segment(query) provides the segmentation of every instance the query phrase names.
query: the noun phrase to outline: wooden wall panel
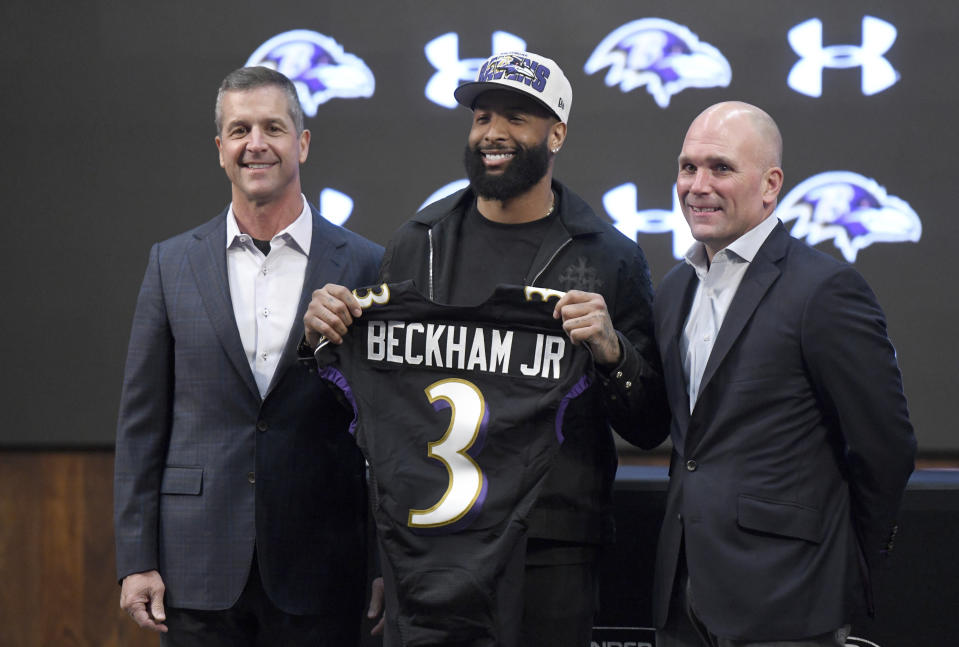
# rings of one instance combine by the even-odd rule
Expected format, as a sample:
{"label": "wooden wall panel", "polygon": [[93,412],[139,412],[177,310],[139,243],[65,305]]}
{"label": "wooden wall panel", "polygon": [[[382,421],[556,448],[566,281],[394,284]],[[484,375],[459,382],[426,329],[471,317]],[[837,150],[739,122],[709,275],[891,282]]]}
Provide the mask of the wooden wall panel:
{"label": "wooden wall panel", "polygon": [[0,624],[3,647],[157,647],[158,637],[140,629],[119,609],[119,587],[115,580],[112,520],[112,484],[113,454],[109,451],[0,451]]}
{"label": "wooden wall panel", "polygon": [[[20,451],[0,450],[0,647],[158,647],[158,636],[137,627],[119,608],[119,587],[115,580],[112,516],[113,451]],[[919,461],[923,467],[957,467],[956,458]],[[663,463],[659,456],[646,455],[644,460],[624,456],[623,463]]]}

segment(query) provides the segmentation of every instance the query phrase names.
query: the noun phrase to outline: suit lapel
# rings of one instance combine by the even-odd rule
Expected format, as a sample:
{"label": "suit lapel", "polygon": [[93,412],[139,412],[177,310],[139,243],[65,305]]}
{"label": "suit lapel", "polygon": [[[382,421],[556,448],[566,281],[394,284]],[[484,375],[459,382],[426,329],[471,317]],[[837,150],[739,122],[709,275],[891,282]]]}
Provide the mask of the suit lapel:
{"label": "suit lapel", "polygon": [[762,299],[781,273],[777,262],[785,255],[789,235],[780,222],[770,234],[749,266],[732,301],[725,317],[706,365],[700,387],[700,399],[708,387],[710,381],[751,318]]}
{"label": "suit lapel", "polygon": [[[346,284],[343,278],[347,262],[347,241],[342,231],[322,218],[311,206],[313,225],[309,257],[304,278],[304,282],[297,309],[297,315],[294,320],[288,338],[265,397],[268,397],[286,371],[297,360],[297,347],[304,334],[302,318],[311,299],[313,291],[328,283]],[[346,286],[352,288],[363,286]]]}
{"label": "suit lapel", "polygon": [[689,420],[689,401],[688,390],[684,374],[683,363],[684,359],[681,352],[681,338],[686,319],[688,315],[698,283],[695,271],[688,264],[684,264],[678,269],[679,275],[677,279],[680,289],[679,298],[674,300],[665,310],[662,329],[666,334],[666,343],[663,354],[664,372],[668,381],[666,392],[674,394],[672,406],[681,430],[685,433]]}
{"label": "suit lapel", "polygon": [[226,211],[207,227],[196,232],[195,239],[188,252],[189,261],[196,281],[197,289],[203,301],[209,318],[220,342],[228,358],[256,398],[260,399],[260,395],[245,354],[235,319],[230,295],[226,257]]}

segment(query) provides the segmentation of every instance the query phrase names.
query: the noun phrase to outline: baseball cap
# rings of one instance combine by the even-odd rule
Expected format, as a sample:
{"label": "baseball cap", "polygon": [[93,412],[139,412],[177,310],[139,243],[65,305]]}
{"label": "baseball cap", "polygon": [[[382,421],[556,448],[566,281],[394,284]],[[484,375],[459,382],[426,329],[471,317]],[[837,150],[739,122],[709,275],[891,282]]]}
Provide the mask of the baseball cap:
{"label": "baseball cap", "polygon": [[507,89],[529,95],[555,114],[561,122],[567,123],[572,100],[572,92],[570,83],[556,62],[548,58],[529,52],[514,51],[496,54],[487,59],[480,68],[476,81],[462,84],[454,92],[454,98],[463,106],[472,108],[477,97],[485,91],[497,89]]}

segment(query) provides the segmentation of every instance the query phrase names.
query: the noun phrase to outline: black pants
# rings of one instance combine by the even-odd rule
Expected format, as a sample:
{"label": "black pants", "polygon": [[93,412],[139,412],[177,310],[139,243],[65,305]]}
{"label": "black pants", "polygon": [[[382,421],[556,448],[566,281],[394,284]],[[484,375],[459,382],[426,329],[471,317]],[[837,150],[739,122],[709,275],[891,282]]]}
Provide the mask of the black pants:
{"label": "black pants", "polygon": [[288,614],[276,607],[266,595],[260,579],[257,561],[255,556],[244,591],[231,609],[219,611],[206,611],[172,608],[166,608],[168,633],[161,635],[161,646],[166,647],[338,647],[359,645],[360,616],[336,617]]}
{"label": "black pants", "polygon": [[658,647],[842,647],[849,632],[848,625],[829,633],[797,640],[751,641],[747,640],[735,640],[718,637],[709,630],[696,613],[695,603],[690,594],[688,573],[684,547],[680,552],[680,561],[670,603],[666,625],[656,632],[656,643]]}
{"label": "black pants", "polygon": [[526,647],[589,647],[591,638],[594,617],[598,607],[598,568],[599,548],[595,546],[571,545],[554,542],[531,540],[528,547],[524,586],[524,604],[520,644]]}
{"label": "black pants", "polygon": [[[491,632],[501,637],[496,647],[589,647],[598,597],[598,546],[529,540],[529,550],[517,550],[506,573],[518,573],[521,577],[508,576],[497,582],[496,626]],[[387,647],[401,645],[401,631],[395,618],[391,618],[389,609],[398,609],[395,579],[387,559],[382,559],[383,573],[386,582],[387,620],[383,644]],[[449,618],[418,618],[422,626],[440,625]],[[484,640],[461,642],[450,639],[437,645],[488,644]]]}

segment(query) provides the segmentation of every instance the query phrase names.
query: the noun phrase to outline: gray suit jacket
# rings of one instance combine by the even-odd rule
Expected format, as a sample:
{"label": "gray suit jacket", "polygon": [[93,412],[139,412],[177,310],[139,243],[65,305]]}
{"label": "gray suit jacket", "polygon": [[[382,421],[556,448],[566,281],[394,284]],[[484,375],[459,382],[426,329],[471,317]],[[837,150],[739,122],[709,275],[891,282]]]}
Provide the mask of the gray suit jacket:
{"label": "gray suit jacket", "polygon": [[664,278],[654,305],[657,336],[673,419],[670,431],[673,445],[667,508],[659,544],[654,590],[654,617],[658,627],[664,623],[683,541],[697,611],[711,631],[722,637],[757,641],[806,637],[830,631],[848,622],[853,606],[864,600],[871,608],[870,583],[883,554],[889,550],[902,495],[914,461],[915,445],[894,350],[888,338],[883,314],[865,280],[852,268],[791,238],[780,223],[752,261],[730,306],[705,369],[699,398],[691,415],[680,350],[680,338],[698,281],[693,270],[683,262]]}
{"label": "gray suit jacket", "polygon": [[[198,609],[228,609],[240,595],[248,575],[255,544],[263,585],[272,601],[288,613],[336,614],[357,612],[363,601],[366,503],[363,460],[347,430],[349,418],[311,366],[296,361],[296,347],[303,331],[297,318],[265,399],[261,398],[242,347],[231,304],[226,261],[226,212],[210,222],[152,247],[134,318],[120,406],[115,461],[115,522],[118,577],[158,568],[166,586],[167,605]],[[299,311],[304,312],[312,291],[331,281],[354,288],[375,282],[383,248],[324,220],[314,209],[312,241]]]}

